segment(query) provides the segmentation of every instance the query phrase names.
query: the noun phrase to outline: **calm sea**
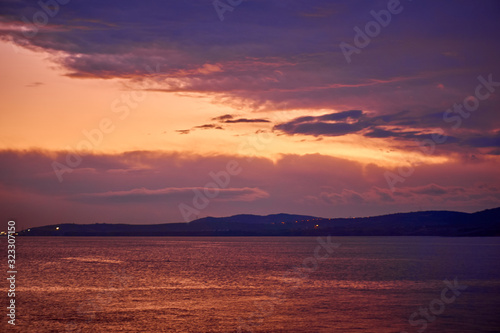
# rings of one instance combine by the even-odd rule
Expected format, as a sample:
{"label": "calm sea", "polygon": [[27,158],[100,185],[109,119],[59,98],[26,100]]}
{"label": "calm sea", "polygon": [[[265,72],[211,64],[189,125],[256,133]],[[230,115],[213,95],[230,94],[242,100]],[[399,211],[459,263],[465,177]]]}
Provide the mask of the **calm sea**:
{"label": "calm sea", "polygon": [[[36,332],[397,332],[500,332],[500,238],[379,237],[332,237],[331,242],[336,245],[321,246],[316,237],[267,237],[195,238],[180,237],[144,238],[107,238],[26,237],[17,239],[16,326],[7,325],[5,305],[1,329],[5,331]],[[6,288],[2,289],[3,305],[7,304]],[[2,260],[6,262],[6,245],[3,241]]]}

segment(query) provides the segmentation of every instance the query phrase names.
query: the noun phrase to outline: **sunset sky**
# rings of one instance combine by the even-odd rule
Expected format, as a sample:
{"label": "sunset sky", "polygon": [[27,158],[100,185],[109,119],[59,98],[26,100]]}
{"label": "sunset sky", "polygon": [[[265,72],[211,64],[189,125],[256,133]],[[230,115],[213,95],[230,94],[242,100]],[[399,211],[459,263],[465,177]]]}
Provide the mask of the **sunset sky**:
{"label": "sunset sky", "polygon": [[[500,1],[372,1],[282,0],[110,1],[48,0],[44,2],[9,0],[0,2],[0,203],[2,220],[15,219],[22,228],[61,223],[159,223],[187,221],[206,216],[226,216],[243,213],[256,214],[289,213],[331,217],[362,216],[420,210],[453,210],[471,212],[500,206]],[[219,174],[219,185],[213,180]]]}

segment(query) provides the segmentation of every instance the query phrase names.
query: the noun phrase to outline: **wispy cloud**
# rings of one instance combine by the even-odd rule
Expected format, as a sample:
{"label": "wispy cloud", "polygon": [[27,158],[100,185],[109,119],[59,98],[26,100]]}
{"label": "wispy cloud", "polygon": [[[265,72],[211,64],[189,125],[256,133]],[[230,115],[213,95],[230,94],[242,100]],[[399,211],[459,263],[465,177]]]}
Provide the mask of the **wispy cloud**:
{"label": "wispy cloud", "polygon": [[33,82],[31,83],[26,85],[26,87],[28,87],[35,88],[40,86],[44,84],[43,82]]}
{"label": "wispy cloud", "polygon": [[[125,203],[134,204],[158,202],[165,200],[185,200],[193,196],[193,192],[198,191],[202,192],[207,188],[201,187],[185,187],[183,188],[175,187],[173,188],[152,189],[140,188],[123,191],[111,191],[99,193],[84,193],[75,195],[70,198],[71,200],[94,204],[107,204],[112,203],[121,204]],[[223,201],[227,202],[234,201],[243,201],[248,202],[269,197],[269,193],[257,188],[218,188],[218,197],[212,200],[217,201]]]}

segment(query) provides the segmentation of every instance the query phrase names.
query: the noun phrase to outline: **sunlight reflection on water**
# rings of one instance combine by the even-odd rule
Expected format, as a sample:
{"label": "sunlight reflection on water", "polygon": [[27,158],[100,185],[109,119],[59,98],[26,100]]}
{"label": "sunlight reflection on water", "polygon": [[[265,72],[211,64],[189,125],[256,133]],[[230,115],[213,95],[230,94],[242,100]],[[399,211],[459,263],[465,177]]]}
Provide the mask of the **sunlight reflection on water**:
{"label": "sunlight reflection on water", "polygon": [[[339,237],[334,239],[342,245],[293,289],[282,275],[294,266],[299,267],[305,257],[310,257],[316,243],[314,238],[272,237],[254,238],[31,238],[19,238],[18,329],[24,332],[87,332],[236,332],[241,319],[253,321],[256,332],[416,332],[418,327],[409,325],[408,320],[410,315],[437,297],[443,288],[443,280],[456,278],[470,287],[454,302],[447,305],[445,312],[427,327],[426,332],[463,332],[496,331],[500,326],[497,311],[500,302],[496,296],[500,290],[499,240],[491,238],[381,237]],[[262,304],[272,305],[265,316],[247,319]],[[278,290],[284,295],[278,301],[275,295]]]}

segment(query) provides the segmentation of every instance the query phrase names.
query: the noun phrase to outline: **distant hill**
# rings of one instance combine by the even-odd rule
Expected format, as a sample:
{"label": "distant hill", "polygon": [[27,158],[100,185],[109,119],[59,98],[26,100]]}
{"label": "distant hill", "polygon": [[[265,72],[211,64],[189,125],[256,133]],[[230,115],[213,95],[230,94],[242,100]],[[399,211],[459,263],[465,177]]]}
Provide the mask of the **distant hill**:
{"label": "distant hill", "polygon": [[500,208],[496,208],[474,213],[466,213],[447,211],[429,211],[402,213],[362,218],[341,218],[327,219],[310,216],[283,214],[277,214],[264,216],[254,215],[238,215],[220,218],[210,217],[203,218],[186,223],[176,223],[145,225],[119,224],[60,224],[31,228],[18,233],[23,236],[312,236],[321,235],[344,236],[500,236]]}

